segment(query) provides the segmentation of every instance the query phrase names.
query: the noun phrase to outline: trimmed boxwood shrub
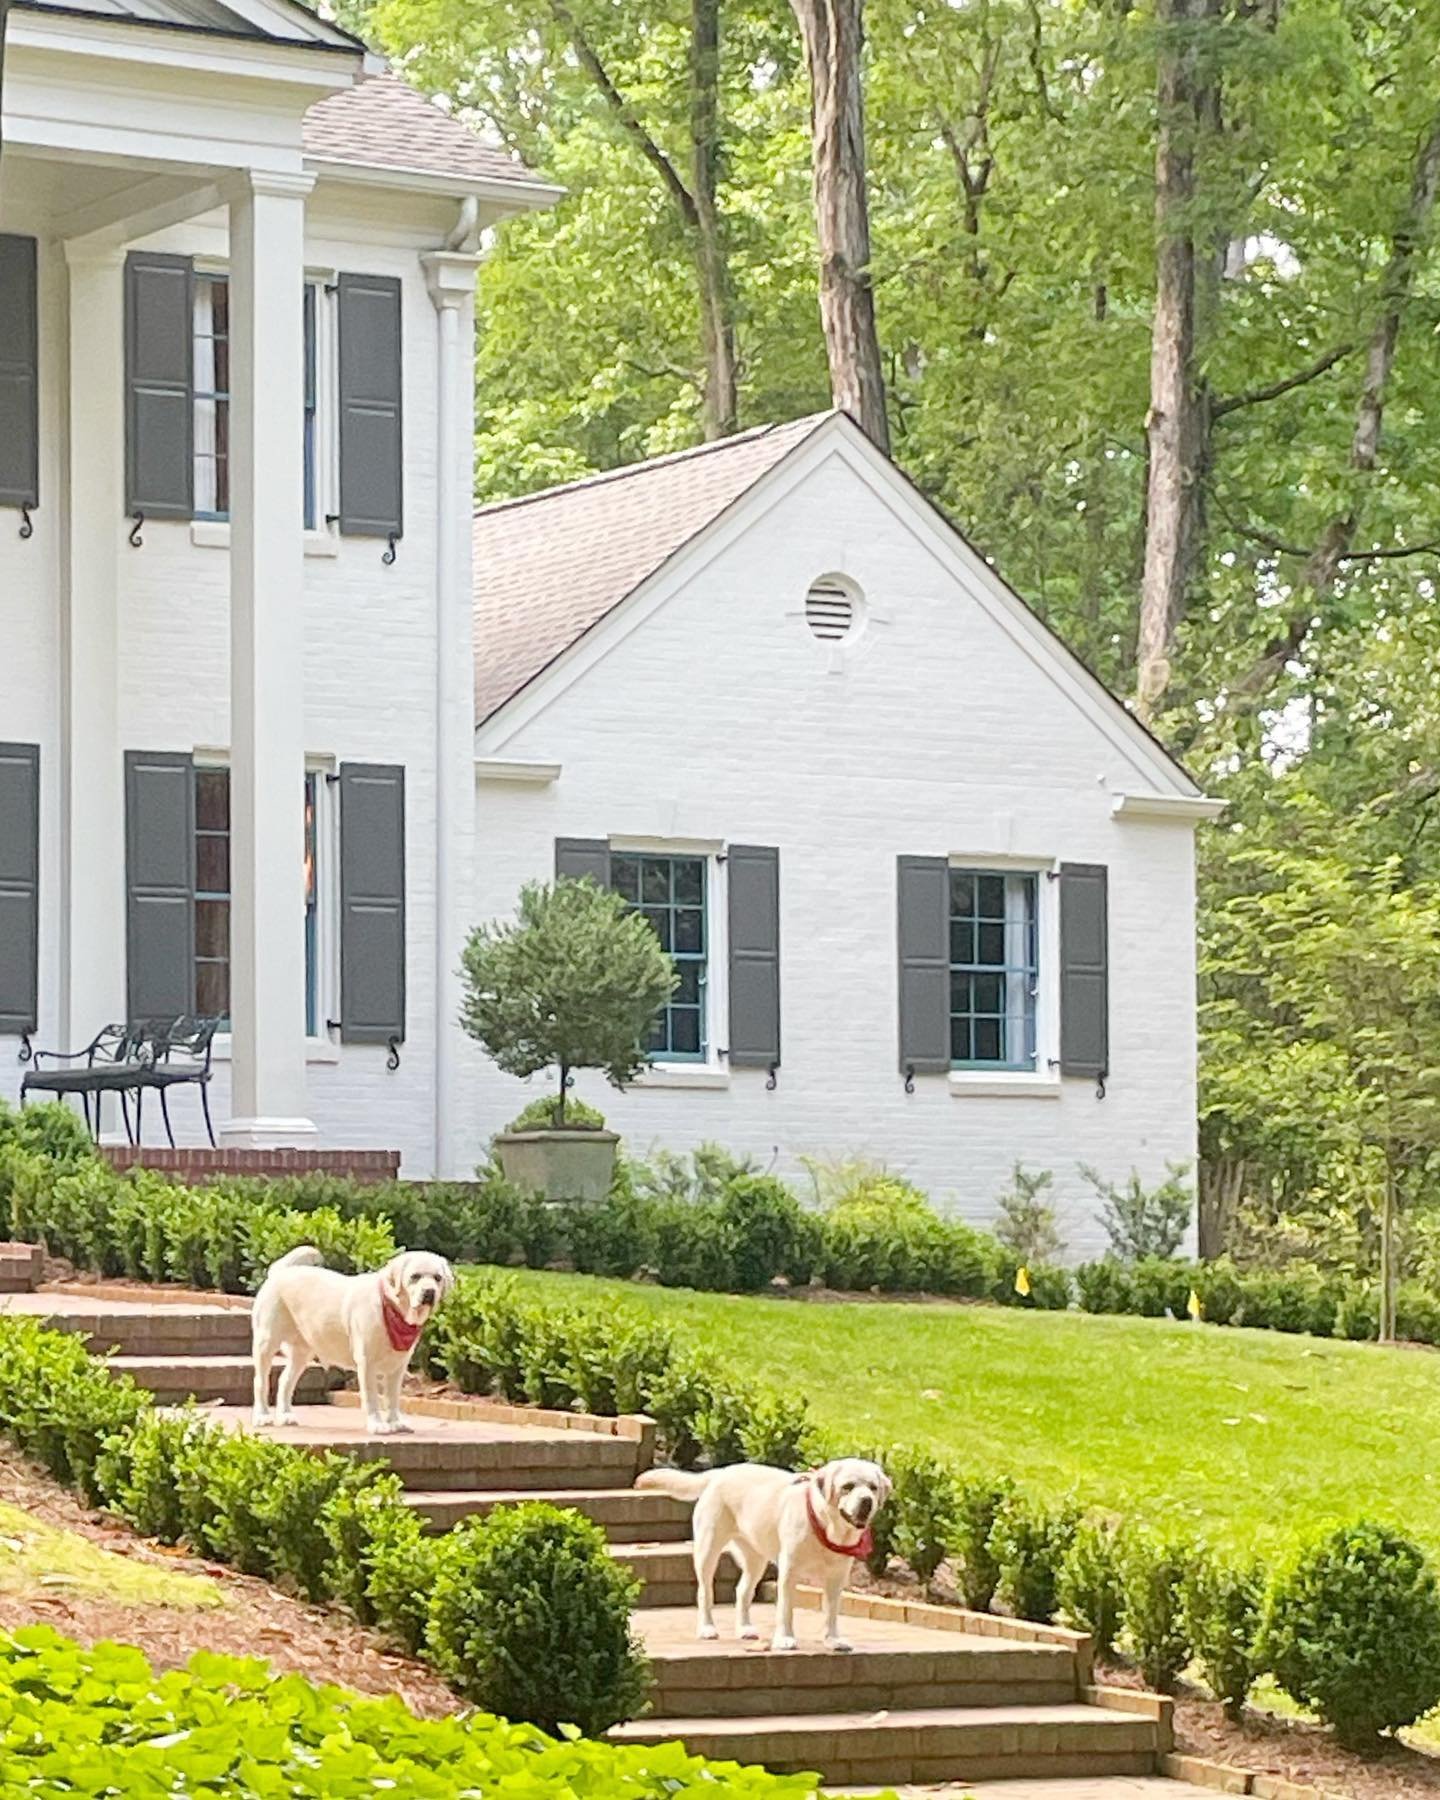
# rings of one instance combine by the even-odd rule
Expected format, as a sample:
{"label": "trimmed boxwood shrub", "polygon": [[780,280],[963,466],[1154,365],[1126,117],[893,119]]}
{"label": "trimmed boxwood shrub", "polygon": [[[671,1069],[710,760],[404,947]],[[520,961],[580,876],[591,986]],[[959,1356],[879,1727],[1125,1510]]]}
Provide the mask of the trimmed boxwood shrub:
{"label": "trimmed boxwood shrub", "polygon": [[957,1559],[959,1587],[966,1606],[972,1610],[982,1612],[989,1609],[1000,1581],[1001,1569],[991,1540],[998,1516],[1014,1494],[1014,1484],[1005,1478],[973,1477],[962,1481],[956,1498],[953,1548]]}
{"label": "trimmed boxwood shrub", "polygon": [[1120,1559],[1123,1630],[1130,1649],[1149,1687],[1169,1693],[1190,1658],[1190,1643],[1186,1633],[1182,1605],[1182,1587],[1195,1558],[1192,1547],[1176,1537],[1161,1537],[1144,1530],[1127,1531]]}
{"label": "trimmed boxwood shrub", "polygon": [[1300,1550],[1275,1579],[1267,1598],[1260,1635],[1259,1657],[1287,1693],[1331,1724],[1342,1743],[1361,1750],[1373,1746],[1380,1734],[1412,1723],[1440,1702],[1440,1600],[1434,1568],[1418,1545],[1378,1523],[1364,1521],[1332,1531]]}
{"label": "trimmed boxwood shrub", "polygon": [[1181,1587],[1182,1628],[1203,1678],[1230,1718],[1239,1719],[1252,1685],[1261,1673],[1257,1656],[1257,1642],[1266,1586],[1265,1570],[1255,1561],[1229,1563],[1207,1552],[1199,1552],[1186,1572]]}
{"label": "trimmed boxwood shrub", "polygon": [[990,1537],[990,1547],[1000,1572],[1000,1590],[1017,1617],[1041,1623],[1051,1623],[1058,1608],[1058,1588],[1061,1567],[1080,1523],[1079,1508],[1070,1501],[1052,1505],[1014,1494],[999,1508]]}
{"label": "trimmed boxwood shrub", "polygon": [[1056,1596],[1060,1613],[1068,1624],[1091,1635],[1097,1654],[1107,1657],[1113,1652],[1121,1615],[1120,1541],[1114,1524],[1101,1520],[1082,1520],[1060,1564]]}
{"label": "trimmed boxwood shrub", "polygon": [[541,1501],[499,1509],[483,1520],[467,1520],[442,1540],[426,1642],[439,1668],[464,1695],[489,1712],[553,1731],[567,1723],[594,1737],[642,1710],[649,1690],[649,1665],[631,1630],[630,1616],[642,1583],[610,1551],[604,1532],[594,1522]]}

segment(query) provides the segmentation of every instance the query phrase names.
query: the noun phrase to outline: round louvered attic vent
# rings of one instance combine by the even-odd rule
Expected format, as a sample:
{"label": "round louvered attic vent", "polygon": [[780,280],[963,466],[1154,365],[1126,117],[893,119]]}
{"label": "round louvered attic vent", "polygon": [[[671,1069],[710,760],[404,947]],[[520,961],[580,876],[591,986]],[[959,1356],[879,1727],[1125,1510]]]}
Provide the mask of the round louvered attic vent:
{"label": "round louvered attic vent", "polygon": [[839,641],[849,636],[855,624],[856,602],[848,588],[835,577],[822,577],[811,586],[806,596],[805,609],[806,622],[814,637],[826,641]]}

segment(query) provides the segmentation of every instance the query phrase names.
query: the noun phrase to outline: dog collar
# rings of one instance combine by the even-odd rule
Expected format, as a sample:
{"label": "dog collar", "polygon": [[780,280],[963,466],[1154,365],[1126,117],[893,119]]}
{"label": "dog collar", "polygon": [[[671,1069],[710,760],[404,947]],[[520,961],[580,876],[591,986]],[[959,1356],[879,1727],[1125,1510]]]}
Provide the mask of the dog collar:
{"label": "dog collar", "polygon": [[807,1514],[812,1531],[819,1542],[826,1550],[839,1555],[858,1560],[868,1558],[874,1549],[874,1535],[870,1524],[863,1527],[859,1539],[852,1544],[839,1544],[829,1537],[815,1508],[813,1482],[807,1480],[805,1484],[805,1498]]}
{"label": "dog collar", "polygon": [[380,1287],[383,1318],[388,1339],[393,1349],[399,1352],[407,1352],[413,1349],[422,1331],[421,1323],[408,1321],[388,1296],[382,1281]]}

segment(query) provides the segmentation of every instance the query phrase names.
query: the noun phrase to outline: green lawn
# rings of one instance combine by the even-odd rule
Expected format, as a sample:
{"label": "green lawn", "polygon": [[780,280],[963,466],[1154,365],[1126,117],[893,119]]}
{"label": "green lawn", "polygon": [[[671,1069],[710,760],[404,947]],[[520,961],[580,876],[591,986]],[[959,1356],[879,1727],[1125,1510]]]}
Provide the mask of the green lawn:
{"label": "green lawn", "polygon": [[1299,1528],[1371,1512],[1440,1547],[1440,1358],[1435,1354],[1184,1323],[971,1307],[815,1303],[670,1291],[585,1277],[526,1273],[520,1278],[559,1299],[613,1293],[687,1327],[734,1368],[807,1394],[818,1422],[854,1442],[923,1442],[972,1468],[1008,1472],[1043,1494],[1072,1489],[1083,1502],[1195,1529],[1234,1547],[1276,1545]]}

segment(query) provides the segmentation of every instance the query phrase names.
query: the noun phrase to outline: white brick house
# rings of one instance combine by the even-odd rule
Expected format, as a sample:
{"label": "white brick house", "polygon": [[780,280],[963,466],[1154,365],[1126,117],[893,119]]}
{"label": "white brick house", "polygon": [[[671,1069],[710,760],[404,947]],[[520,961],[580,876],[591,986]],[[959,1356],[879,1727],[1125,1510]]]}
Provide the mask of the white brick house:
{"label": "white brick house", "polygon": [[[478,232],[509,210],[551,203],[555,193],[385,72],[354,39],[288,0],[17,0],[8,24],[0,210],[0,1097],[17,1094],[27,1045],[78,1047],[110,1020],[195,1012],[227,1015],[211,1103],[223,1143],[397,1147],[416,1173],[473,1162],[473,1147],[445,1139],[456,1105],[454,968],[473,903],[468,890],[473,803],[469,645],[473,296]],[[194,1094],[175,1100],[176,1131],[205,1142]]]}
{"label": "white brick house", "polygon": [[[804,1157],[868,1156],[913,1176],[945,1203],[984,1217],[1013,1161],[1054,1169],[1062,1199],[1078,1203],[1077,1162],[1154,1177],[1194,1153],[1193,826],[1213,810],[1188,778],[845,419],[827,414],[478,513],[471,509],[473,271],[484,225],[556,194],[409,90],[344,33],[288,0],[18,0],[10,18],[0,188],[0,1099],[18,1094],[30,1046],[78,1048],[108,1022],[198,1014],[224,1018],[210,1099],[224,1145],[399,1149],[406,1174],[464,1174],[526,1095],[459,1033],[457,959],[470,925],[509,912],[524,879],[588,870],[644,903],[677,955],[684,985],[658,1031],[655,1069],[624,1097],[584,1089],[638,1143],[718,1140],[794,1171]],[[205,1142],[198,1105],[177,1099],[176,1136]],[[1094,1244],[1089,1205],[1069,1232],[1076,1252]]]}
{"label": "white brick house", "polygon": [[[949,1209],[984,1219],[1016,1160],[1054,1172],[1072,1254],[1100,1248],[1094,1201],[1076,1166],[1156,1178],[1195,1155],[1194,825],[1216,810],[1184,773],[845,417],[832,413],[480,511],[476,514],[477,915],[507,914],[524,879],[588,871],[644,904],[677,955],[683,984],[657,1037],[656,1066],[623,1097],[582,1079],[579,1087],[632,1142],[687,1146],[711,1138],[794,1174],[804,1158],[866,1157],[912,1177]],[[471,1131],[477,1140],[518,1107],[527,1090],[476,1060]]]}

